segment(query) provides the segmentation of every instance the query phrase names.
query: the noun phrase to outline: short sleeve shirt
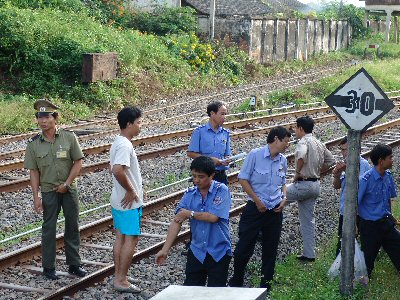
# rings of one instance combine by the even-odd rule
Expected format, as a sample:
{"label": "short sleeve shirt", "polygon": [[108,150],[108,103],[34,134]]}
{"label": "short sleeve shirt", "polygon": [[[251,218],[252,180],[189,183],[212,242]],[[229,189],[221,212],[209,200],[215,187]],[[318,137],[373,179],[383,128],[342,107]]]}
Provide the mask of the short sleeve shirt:
{"label": "short sleeve shirt", "polygon": [[[219,159],[223,159],[227,156],[231,156],[230,141],[230,131],[220,126],[215,132],[209,123],[206,124],[198,127],[193,131],[188,149],[188,151],[198,153],[205,156],[218,158]],[[229,168],[226,166],[217,166],[215,170],[226,170]]]}
{"label": "short sleeve shirt", "polygon": [[213,223],[192,219],[190,223],[192,238],[190,248],[197,259],[203,263],[208,252],[216,262],[220,261],[226,254],[232,255],[229,228],[229,212],[231,205],[231,197],[228,188],[225,184],[216,181],[212,181],[210,188],[205,199],[203,199],[201,194],[197,187],[189,188],[182,198],[176,209],[177,214],[181,208],[197,212],[208,212],[220,218],[217,222]]}
{"label": "short sleeve shirt", "polygon": [[392,175],[387,169],[382,177],[375,168],[375,166],[361,176],[359,181],[358,204],[358,213],[360,217],[366,220],[376,221],[390,214],[391,214],[390,202],[391,198],[397,197],[396,187]]}
{"label": "short sleeve shirt", "polygon": [[113,208],[119,210],[128,210],[135,209],[143,205],[143,196],[142,179],[139,165],[135,151],[131,142],[125,137],[121,136],[117,136],[114,141],[111,147],[110,152],[110,162],[111,168],[115,165],[121,165],[126,167],[125,170],[129,181],[132,185],[135,191],[139,198],[139,202],[134,202],[130,208],[122,208],[121,202],[125,195],[126,191],[120,184],[117,180],[114,175],[112,175],[113,185],[110,201]]}
{"label": "short sleeve shirt", "polygon": [[[39,179],[42,192],[50,192],[57,186],[65,182],[69,175],[74,162],[79,160],[84,157],[83,153],[79,145],[76,135],[72,132],[57,128],[56,130],[54,142],[49,141],[43,134],[39,134],[29,140],[26,150],[24,162],[24,168],[32,170],[38,170],[40,175]],[[71,188],[76,189],[76,179],[71,183]]]}
{"label": "short sleeve shirt", "polygon": [[326,147],[323,143],[318,140],[310,133],[302,137],[299,141],[296,146],[295,155],[295,160],[303,159],[304,164],[300,172],[303,178],[319,178],[321,169],[324,164],[330,166],[334,164],[335,160],[332,154]]}
{"label": "short sleeve shirt", "polygon": [[[342,172],[340,179],[341,183],[340,205],[339,211],[342,216],[344,213],[344,207],[346,191],[345,190],[346,181],[345,176],[345,172]],[[360,176],[361,176],[367,171],[371,168],[367,160],[362,157],[360,157]]]}
{"label": "short sleeve shirt", "polygon": [[[273,158],[271,158],[269,147],[267,144],[265,147],[254,149],[247,156],[238,176],[239,179],[247,180],[250,184],[254,192],[260,199],[266,208],[270,210],[277,206],[282,200],[282,188],[286,183],[287,161],[286,157],[280,153]],[[250,197],[249,200],[253,201]]]}

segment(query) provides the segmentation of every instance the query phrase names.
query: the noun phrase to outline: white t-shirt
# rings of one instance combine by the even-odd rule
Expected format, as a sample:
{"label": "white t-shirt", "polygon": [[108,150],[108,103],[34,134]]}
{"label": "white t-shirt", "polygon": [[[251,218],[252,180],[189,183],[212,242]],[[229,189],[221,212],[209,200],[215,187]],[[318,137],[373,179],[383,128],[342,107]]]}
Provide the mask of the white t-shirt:
{"label": "white t-shirt", "polygon": [[126,191],[119,183],[116,179],[114,175],[112,175],[113,183],[113,187],[111,197],[110,199],[112,208],[119,210],[127,210],[137,208],[143,205],[143,199],[142,178],[140,173],[140,169],[135,151],[131,142],[125,137],[121,136],[117,136],[114,141],[111,147],[110,152],[110,162],[111,168],[115,165],[121,165],[126,166],[125,170],[128,178],[134,189],[139,198],[139,202],[133,202],[131,208],[122,208],[121,202],[125,195]]}

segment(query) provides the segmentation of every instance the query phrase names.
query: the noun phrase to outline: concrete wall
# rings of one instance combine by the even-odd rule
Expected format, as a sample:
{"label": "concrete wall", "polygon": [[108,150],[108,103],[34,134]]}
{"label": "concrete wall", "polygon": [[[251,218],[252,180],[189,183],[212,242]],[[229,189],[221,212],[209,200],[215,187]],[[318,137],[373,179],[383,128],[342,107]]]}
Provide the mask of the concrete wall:
{"label": "concrete wall", "polygon": [[[229,40],[246,48],[251,58],[258,62],[263,63],[296,59],[303,60],[307,60],[309,56],[330,51],[334,51],[348,47],[351,35],[351,29],[346,21],[331,21],[300,19],[278,19],[234,17],[230,18],[215,18],[215,38],[225,39],[229,35]],[[200,29],[205,35],[209,35],[208,16],[200,16],[199,21]],[[385,25],[381,22],[381,29]]]}
{"label": "concrete wall", "polygon": [[181,1],[179,0],[126,0],[124,4],[128,7],[134,8],[138,8],[143,11],[152,11],[156,6],[165,5],[169,7],[181,7]]}
{"label": "concrete wall", "polygon": [[386,22],[383,20],[377,21],[369,20],[367,23],[367,27],[369,27],[372,31],[372,32],[376,34],[377,33],[381,33],[385,34],[386,30]]}
{"label": "concrete wall", "polygon": [[[303,60],[307,60],[309,56],[330,51],[334,51],[348,47],[351,34],[351,28],[349,29],[348,21],[331,21],[300,19],[277,19],[235,17],[237,18],[216,18],[215,23],[215,37],[223,39],[228,34],[231,41],[246,47],[250,57],[258,62],[263,63],[296,59]],[[208,34],[209,30],[208,17],[199,17],[199,24],[202,32]]]}

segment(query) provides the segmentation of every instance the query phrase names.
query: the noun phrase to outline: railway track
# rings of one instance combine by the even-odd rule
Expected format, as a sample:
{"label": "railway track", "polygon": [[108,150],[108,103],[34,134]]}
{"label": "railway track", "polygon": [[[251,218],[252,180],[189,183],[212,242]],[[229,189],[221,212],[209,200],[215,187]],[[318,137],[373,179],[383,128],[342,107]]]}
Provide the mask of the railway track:
{"label": "railway track", "polygon": [[[267,133],[271,126],[247,130],[237,130],[247,127],[251,127],[257,125],[273,123],[284,120],[293,119],[293,120],[302,115],[325,114],[331,111],[328,106],[319,107],[283,113],[227,122],[224,127],[233,130],[231,137],[233,140],[250,136]],[[3,181],[0,185],[0,192],[12,192],[28,186],[30,179],[26,176],[19,176],[18,180],[13,180],[13,176],[5,176],[3,172],[8,172],[21,169],[23,168],[23,158],[13,161],[0,164],[0,178],[3,177]],[[142,146],[166,141],[177,138],[188,138],[194,129],[186,129],[167,133],[136,138],[131,141],[136,146]],[[188,142],[176,145],[148,151],[138,151],[138,160],[145,160],[163,156],[167,156],[188,148]],[[91,173],[108,167],[109,160],[102,160],[102,161],[83,165],[80,175]],[[105,144],[82,149],[85,155],[94,155],[104,153],[109,151],[111,144]],[[0,154],[0,159],[8,157],[17,156],[23,154],[24,150],[19,150],[11,152]],[[337,116],[331,115],[326,115],[328,116],[315,118],[316,122],[325,122],[335,120]],[[282,125],[291,130],[295,125],[295,121],[283,124]],[[396,103],[396,107],[399,108],[399,103]]]}
{"label": "railway track", "polygon": [[[260,95],[264,95],[274,91],[285,89],[295,88],[300,86],[314,82],[323,78],[331,76],[344,67],[340,66],[341,67],[329,68],[322,70],[314,71],[291,77],[254,84],[250,84],[242,88],[237,89],[232,92],[231,90],[210,95],[198,97],[194,97],[191,99],[182,101],[171,105],[162,106],[152,109],[144,110],[144,126],[151,125],[159,126],[163,124],[167,124],[173,122],[182,122],[182,120],[194,115],[202,116],[204,114],[206,103],[213,100],[219,100],[223,99],[230,106],[247,99],[250,95],[256,91]],[[115,117],[101,117],[100,120],[82,121],[77,124],[66,126],[64,127],[69,130],[81,130],[85,128],[107,126],[117,127]],[[22,134],[0,138],[0,145],[7,144],[18,141],[25,140],[37,134],[37,131]],[[104,131],[104,133],[99,132],[96,137],[99,137],[117,132],[117,128]],[[160,119],[158,115],[168,113],[165,117]],[[179,108],[179,116],[177,116],[176,108]],[[296,81],[296,85],[291,83]],[[242,93],[247,93],[243,97]],[[192,104],[196,107],[191,106]]]}
{"label": "railway track", "polygon": [[[77,280],[72,278],[67,285],[50,289],[43,287],[31,287],[28,285],[15,285],[5,282],[0,282],[0,287],[31,294],[40,295],[44,299],[60,299],[64,296],[69,295],[71,296],[78,291],[92,286],[96,283],[102,281],[113,274],[114,267],[110,260],[109,262],[89,260],[84,263],[89,267],[91,272],[87,277]],[[158,251],[164,242],[160,241],[154,242],[155,237],[160,239],[165,237],[166,229],[165,223],[158,221],[154,221],[158,215],[152,215],[168,206],[171,213],[173,211],[172,207],[176,201],[182,197],[184,191],[182,190],[150,202],[146,203],[143,210],[144,218],[144,223],[153,226],[152,229],[144,229],[144,231],[150,231],[155,233],[144,233],[141,239],[148,239],[152,240],[141,248],[134,256],[133,261],[138,262],[148,257]],[[378,125],[371,128],[364,133],[362,142],[363,156],[368,157],[371,149],[374,144],[378,142],[384,142],[392,147],[400,147],[399,119],[393,121]],[[34,275],[41,271],[39,267],[25,264],[26,261],[37,261],[36,257],[40,255],[40,242],[2,256],[0,258],[0,269],[4,272],[15,267],[18,263],[18,267],[30,272]],[[90,239],[90,237],[102,232],[101,236],[105,236],[104,230],[109,231],[112,221],[111,216],[87,225],[81,228],[81,233],[82,239]],[[112,246],[105,246],[97,239],[94,240],[98,242],[84,242],[83,247],[110,252]],[[327,148],[334,149],[334,153],[339,153],[335,149],[342,137],[340,137],[326,142]],[[232,208],[231,213],[232,217],[239,214],[244,205],[236,202],[236,205]],[[182,231],[175,243],[183,241],[187,237],[188,231]],[[236,181],[237,171],[229,176],[230,183],[234,185]],[[62,234],[57,237],[57,246],[62,248],[63,242],[63,236]],[[294,158],[294,154],[287,155],[289,163],[289,167],[293,165]],[[288,171],[288,177],[293,176],[293,168]],[[233,186],[234,191],[237,187]],[[62,273],[59,275],[66,275]]]}

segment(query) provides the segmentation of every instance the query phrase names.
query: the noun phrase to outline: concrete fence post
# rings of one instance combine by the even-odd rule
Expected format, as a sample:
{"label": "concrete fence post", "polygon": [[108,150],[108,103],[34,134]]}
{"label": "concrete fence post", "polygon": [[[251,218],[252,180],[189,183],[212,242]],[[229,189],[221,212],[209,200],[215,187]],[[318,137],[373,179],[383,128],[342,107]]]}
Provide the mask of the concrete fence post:
{"label": "concrete fence post", "polygon": [[314,27],[313,42],[313,54],[314,56],[316,52],[317,38],[317,21],[318,20],[314,19]]}
{"label": "concrete fence post", "polygon": [[304,60],[307,61],[308,59],[308,50],[309,36],[308,38],[309,32],[309,18],[306,19],[305,34],[305,43]]}
{"label": "concrete fence post", "polygon": [[295,38],[294,45],[295,43],[294,59],[297,60],[299,59],[299,36],[300,20],[298,19],[296,19],[295,26]]}
{"label": "concrete fence post", "polygon": [[339,21],[336,21],[336,25],[335,28],[336,26],[335,39],[335,51],[337,51],[339,47],[339,39],[338,41],[339,37]]}
{"label": "concrete fence post", "polygon": [[331,38],[332,40],[332,20],[329,20],[329,24],[328,39],[328,53],[331,49],[332,43]]}
{"label": "concrete fence post", "polygon": [[276,17],[274,20],[274,26],[273,43],[273,50],[272,57],[274,62],[277,61],[277,45],[278,27],[278,20]]}
{"label": "concrete fence post", "polygon": [[322,20],[321,23],[321,53],[324,53],[324,48],[325,44],[324,46],[325,30],[325,20]]}
{"label": "concrete fence post", "polygon": [[289,60],[288,59],[289,43],[289,18],[286,19],[285,30],[285,50],[284,48],[285,61]]}
{"label": "concrete fence post", "polygon": [[266,40],[266,28],[267,20],[265,19],[262,20],[261,38],[261,47],[260,60],[261,64],[264,64],[265,62],[265,56],[266,46],[265,48]]}

